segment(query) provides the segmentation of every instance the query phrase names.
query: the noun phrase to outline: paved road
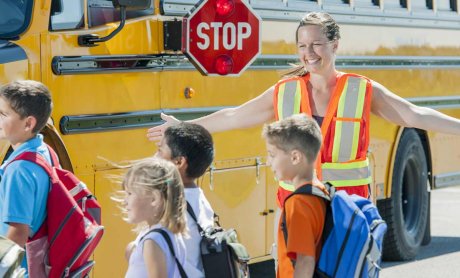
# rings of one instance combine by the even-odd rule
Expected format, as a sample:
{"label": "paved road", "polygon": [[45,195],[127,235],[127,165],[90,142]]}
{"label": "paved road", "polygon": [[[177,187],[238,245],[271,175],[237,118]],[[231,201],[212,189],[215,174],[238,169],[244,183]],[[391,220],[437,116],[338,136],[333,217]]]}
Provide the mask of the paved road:
{"label": "paved road", "polygon": [[[397,278],[401,277],[408,278],[460,278],[460,186],[441,189],[432,191],[431,223],[432,237],[431,243],[427,246],[422,247],[418,255],[415,260],[406,262],[384,262],[382,266],[381,278]],[[272,262],[266,262],[251,269],[251,278],[271,278],[275,276]]]}
{"label": "paved road", "polygon": [[460,186],[434,190],[432,192],[431,220],[432,240],[429,245],[422,248],[414,261],[394,263],[387,262],[383,263],[383,270],[380,277],[385,278],[401,277],[408,278],[414,277],[415,278],[453,277],[457,278],[460,277]]}

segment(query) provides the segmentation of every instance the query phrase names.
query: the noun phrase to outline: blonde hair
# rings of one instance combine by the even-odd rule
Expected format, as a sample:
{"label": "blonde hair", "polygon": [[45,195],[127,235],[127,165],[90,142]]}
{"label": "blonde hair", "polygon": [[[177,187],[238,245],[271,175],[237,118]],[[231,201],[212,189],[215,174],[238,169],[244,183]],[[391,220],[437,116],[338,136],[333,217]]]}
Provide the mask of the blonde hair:
{"label": "blonde hair", "polygon": [[[341,39],[340,32],[340,27],[330,14],[322,12],[310,12],[305,15],[300,21],[298,26],[296,30],[296,43],[298,43],[298,32],[301,27],[312,25],[321,27],[325,35],[329,41],[333,41]],[[308,73],[305,69],[303,65],[294,65],[293,69],[290,69],[283,73],[283,77],[288,77],[303,76]]]}
{"label": "blonde hair", "polygon": [[297,114],[284,119],[264,126],[262,134],[263,138],[269,143],[274,145],[285,152],[289,152],[295,149],[301,152],[305,155],[309,162],[314,162],[320,149],[322,140],[321,130],[315,120],[310,117],[308,117],[304,114]]}
{"label": "blonde hair", "polygon": [[164,201],[164,209],[160,218],[160,224],[175,234],[180,233],[186,233],[186,220],[185,216],[186,208],[186,203],[184,195],[184,187],[179,173],[175,165],[168,161],[161,159],[151,157],[140,160],[133,163],[131,168],[124,174],[123,185],[124,189],[128,188],[138,194],[149,194],[158,189]]}

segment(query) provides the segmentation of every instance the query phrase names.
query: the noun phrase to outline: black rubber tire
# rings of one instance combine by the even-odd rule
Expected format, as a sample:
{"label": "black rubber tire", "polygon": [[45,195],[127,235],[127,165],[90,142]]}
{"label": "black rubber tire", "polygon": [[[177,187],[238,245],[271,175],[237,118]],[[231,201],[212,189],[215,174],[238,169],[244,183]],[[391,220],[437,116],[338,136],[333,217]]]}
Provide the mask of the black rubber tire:
{"label": "black rubber tire", "polygon": [[415,258],[424,238],[427,224],[429,208],[429,197],[427,189],[427,164],[426,155],[420,138],[414,129],[408,129],[403,132],[396,154],[393,171],[392,182],[391,198],[379,201],[378,206],[380,212],[383,218],[387,223],[388,229],[384,239],[383,252],[383,259],[393,261],[410,260]]}
{"label": "black rubber tire", "polygon": [[422,246],[425,246],[430,244],[431,242],[431,192],[428,192],[428,213],[426,227],[424,237],[422,242]]}

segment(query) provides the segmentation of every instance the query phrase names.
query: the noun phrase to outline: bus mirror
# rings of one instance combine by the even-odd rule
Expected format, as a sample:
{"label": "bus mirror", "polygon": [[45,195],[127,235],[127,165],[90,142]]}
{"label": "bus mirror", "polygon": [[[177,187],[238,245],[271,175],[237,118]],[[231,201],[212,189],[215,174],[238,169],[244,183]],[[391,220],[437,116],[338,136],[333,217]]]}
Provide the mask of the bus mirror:
{"label": "bus mirror", "polygon": [[112,0],[113,6],[117,8],[125,6],[127,10],[143,10],[147,9],[151,7],[151,0]]}
{"label": "bus mirror", "polygon": [[112,38],[122,30],[125,24],[126,18],[126,10],[140,10],[147,9],[151,7],[151,0],[112,0],[113,6],[120,9],[120,24],[113,32],[106,36],[101,38],[97,35],[93,34],[80,35],[78,38],[78,44],[81,46],[85,46],[90,47],[97,46],[99,42],[104,42],[109,40]]}

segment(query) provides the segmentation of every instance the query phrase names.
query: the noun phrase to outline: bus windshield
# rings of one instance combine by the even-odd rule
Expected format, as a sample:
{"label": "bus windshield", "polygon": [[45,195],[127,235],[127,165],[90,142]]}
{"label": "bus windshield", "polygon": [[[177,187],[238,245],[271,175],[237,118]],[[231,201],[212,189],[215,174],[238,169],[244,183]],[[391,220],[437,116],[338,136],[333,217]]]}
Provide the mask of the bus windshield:
{"label": "bus windshield", "polygon": [[20,34],[26,30],[30,21],[31,14],[32,8],[33,0],[0,0],[0,38],[5,39],[12,39],[17,38]]}

